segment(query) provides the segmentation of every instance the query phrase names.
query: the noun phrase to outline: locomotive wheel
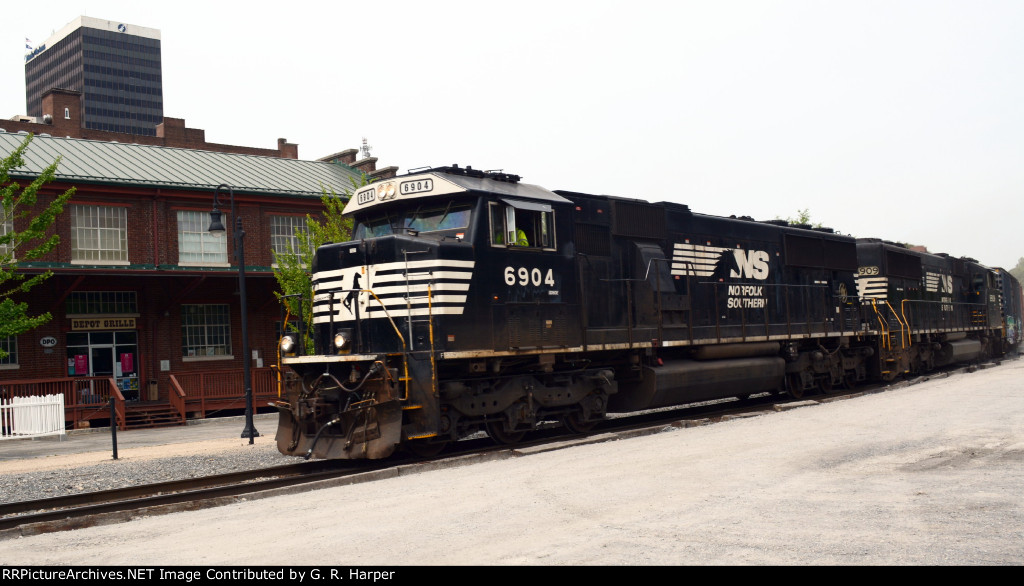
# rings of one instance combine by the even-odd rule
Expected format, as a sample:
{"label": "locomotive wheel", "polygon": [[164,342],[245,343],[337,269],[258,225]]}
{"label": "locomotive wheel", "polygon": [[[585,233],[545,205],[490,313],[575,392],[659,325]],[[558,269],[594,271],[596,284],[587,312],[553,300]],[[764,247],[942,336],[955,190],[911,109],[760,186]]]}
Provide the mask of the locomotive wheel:
{"label": "locomotive wheel", "polygon": [[848,390],[852,390],[856,384],[856,373],[853,371],[849,371],[844,374],[843,379],[843,387]]}
{"label": "locomotive wheel", "polygon": [[447,446],[447,442],[431,442],[424,440],[409,440],[403,443],[404,448],[414,455],[421,458],[431,458],[436,456],[442,452]]}
{"label": "locomotive wheel", "polygon": [[833,391],[833,385],[830,374],[825,376],[819,379],[818,383],[818,387],[820,391],[824,394],[831,394]]}
{"label": "locomotive wheel", "polygon": [[789,387],[788,390],[789,394],[794,398],[799,399],[804,396],[803,383],[801,375],[798,373],[791,373],[788,378]]}
{"label": "locomotive wheel", "polygon": [[595,421],[584,421],[579,412],[572,412],[562,417],[562,423],[571,433],[578,434],[583,434],[588,432],[593,429],[597,422]]}
{"label": "locomotive wheel", "polygon": [[514,432],[505,432],[502,422],[488,422],[486,425],[487,434],[497,443],[502,444],[514,444],[520,442],[526,434],[526,431]]}

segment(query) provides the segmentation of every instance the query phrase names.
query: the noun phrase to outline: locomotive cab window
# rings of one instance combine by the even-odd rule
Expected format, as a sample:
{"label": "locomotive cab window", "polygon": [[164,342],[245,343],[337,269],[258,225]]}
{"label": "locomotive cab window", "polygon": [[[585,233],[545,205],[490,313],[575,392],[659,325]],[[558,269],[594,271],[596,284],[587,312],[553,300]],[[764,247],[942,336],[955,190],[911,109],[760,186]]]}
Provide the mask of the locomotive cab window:
{"label": "locomotive cab window", "polygon": [[353,232],[353,239],[358,240],[385,236],[399,232],[403,233],[432,234],[443,236],[460,236],[466,232],[472,218],[472,207],[467,204],[449,204],[443,206],[414,208],[399,213],[357,218]]}
{"label": "locomotive cab window", "polygon": [[358,220],[353,230],[353,239],[358,240],[383,236],[393,233],[391,219],[387,217],[377,217],[373,218],[366,218]]}
{"label": "locomotive cab window", "polygon": [[454,231],[464,231],[468,228],[471,217],[471,207],[467,205],[448,205],[444,207],[427,209],[418,209],[405,216],[404,227],[419,233]]}
{"label": "locomotive cab window", "polygon": [[523,247],[551,249],[555,248],[553,211],[550,205],[541,203],[504,199],[500,202],[491,202],[489,206],[491,245],[496,246]]}

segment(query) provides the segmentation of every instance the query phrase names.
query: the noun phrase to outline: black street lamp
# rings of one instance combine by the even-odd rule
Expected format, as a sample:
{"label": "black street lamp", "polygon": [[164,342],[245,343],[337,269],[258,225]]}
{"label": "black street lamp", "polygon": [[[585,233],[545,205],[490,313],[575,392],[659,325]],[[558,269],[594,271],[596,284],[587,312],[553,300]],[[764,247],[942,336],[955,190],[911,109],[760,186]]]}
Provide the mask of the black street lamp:
{"label": "black street lamp", "polygon": [[244,241],[245,232],[242,227],[241,217],[236,215],[232,188],[226,184],[221,184],[216,189],[214,195],[214,207],[210,214],[211,222],[208,232],[215,237],[224,236],[225,228],[221,221],[221,213],[218,208],[218,195],[222,189],[227,189],[231,202],[231,217],[236,221],[233,233],[235,248],[235,255],[239,263],[239,286],[240,296],[243,357],[243,366],[246,407],[245,413],[246,423],[241,435],[242,438],[249,437],[249,444],[254,444],[254,438],[260,435],[253,425],[253,406],[250,364],[251,357],[247,327],[247,307],[245,274]]}

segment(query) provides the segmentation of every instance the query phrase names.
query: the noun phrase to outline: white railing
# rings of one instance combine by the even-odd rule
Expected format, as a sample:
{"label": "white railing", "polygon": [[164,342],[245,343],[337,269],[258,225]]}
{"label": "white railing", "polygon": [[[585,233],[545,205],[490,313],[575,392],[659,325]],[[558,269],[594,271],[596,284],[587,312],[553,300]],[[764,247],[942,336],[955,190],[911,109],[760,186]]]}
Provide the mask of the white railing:
{"label": "white railing", "polygon": [[64,398],[62,394],[41,396],[15,397],[10,400],[0,399],[0,440],[51,435],[65,435]]}

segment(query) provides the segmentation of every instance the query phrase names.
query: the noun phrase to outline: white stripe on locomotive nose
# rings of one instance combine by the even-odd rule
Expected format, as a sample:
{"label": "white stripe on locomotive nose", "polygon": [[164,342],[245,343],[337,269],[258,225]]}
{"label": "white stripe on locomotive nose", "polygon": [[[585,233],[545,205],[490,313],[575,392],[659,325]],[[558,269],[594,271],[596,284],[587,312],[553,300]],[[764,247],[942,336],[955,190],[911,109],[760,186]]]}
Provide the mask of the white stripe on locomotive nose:
{"label": "white stripe on locomotive nose", "polygon": [[[441,295],[433,296],[429,302],[426,296],[410,298],[409,303],[414,306],[421,305],[425,307],[429,304],[464,304],[467,298],[467,295]],[[406,306],[408,301],[403,297],[381,298],[381,302],[385,307],[400,306]],[[368,309],[372,311],[381,305],[375,302],[368,304]]]}
{"label": "white stripe on locomotive nose", "polygon": [[469,280],[472,276],[472,271],[434,271],[407,275],[403,273],[394,273],[381,275],[379,271],[374,277],[374,283],[410,280],[408,281],[435,280],[442,280],[446,279],[457,280]]}
{"label": "white stripe on locomotive nose", "polygon": [[[471,260],[430,259],[432,260],[421,260],[405,262],[394,262],[371,265],[366,265],[374,268],[378,272],[384,272],[411,269],[419,270],[426,268],[445,268],[456,269],[461,268],[472,269],[476,262]],[[314,275],[314,280],[338,277],[350,273],[353,267],[348,267],[343,269],[337,269],[326,271],[321,271]]]}
{"label": "white stripe on locomotive nose", "polygon": [[[462,315],[467,296],[456,293],[468,291],[476,262],[444,259],[432,259],[406,262],[401,261],[318,272],[313,277],[314,295],[313,299],[314,323],[330,323],[333,308],[334,322],[345,322],[354,320],[353,308],[345,307],[342,301],[351,294],[356,275],[363,279],[358,288],[372,291],[374,296],[361,295],[360,311],[365,318],[425,316],[432,313],[436,315]],[[333,295],[324,291],[336,290]],[[432,298],[427,298],[428,289]],[[331,307],[332,296],[335,306]]]}
{"label": "white stripe on locomotive nose", "polygon": [[[413,308],[411,312],[407,309],[401,308],[394,310],[389,310],[386,315],[383,310],[371,312],[368,318],[383,318],[389,315],[393,318],[404,317],[412,317],[432,315],[462,315],[463,311],[463,307],[457,307],[443,306],[441,307],[435,307],[431,310],[426,307],[420,308]],[[330,323],[331,319],[329,314],[325,315],[314,315],[313,324]],[[341,323],[342,320],[335,319],[335,323]],[[345,321],[354,321],[350,319]]]}
{"label": "white stripe on locomotive nose", "polygon": [[[385,287],[375,287],[363,288],[363,290],[371,290],[375,295],[381,296],[404,293],[408,291],[412,293],[425,293],[429,287],[431,291],[467,291],[469,288],[469,283],[443,283],[407,285],[403,284]],[[333,288],[329,286],[315,286],[315,290],[319,292],[325,289]],[[339,298],[345,294],[335,294],[335,298]],[[337,288],[341,288],[340,284]]]}
{"label": "white stripe on locomotive nose", "polygon": [[865,277],[861,276],[856,279],[857,294],[860,298],[871,299],[887,299],[888,277]]}
{"label": "white stripe on locomotive nose", "polygon": [[[394,306],[404,306],[408,304],[415,305],[422,305],[426,306],[429,304],[439,305],[444,304],[464,304],[468,295],[435,295],[428,299],[426,295],[412,297],[407,301],[404,296],[386,297],[380,298],[379,303],[375,298],[364,306],[371,309],[378,307],[382,304],[387,307]],[[314,310],[324,311],[328,311],[328,303],[326,297],[318,302],[314,305]],[[336,306],[342,304],[342,298],[335,297],[334,302]]]}

